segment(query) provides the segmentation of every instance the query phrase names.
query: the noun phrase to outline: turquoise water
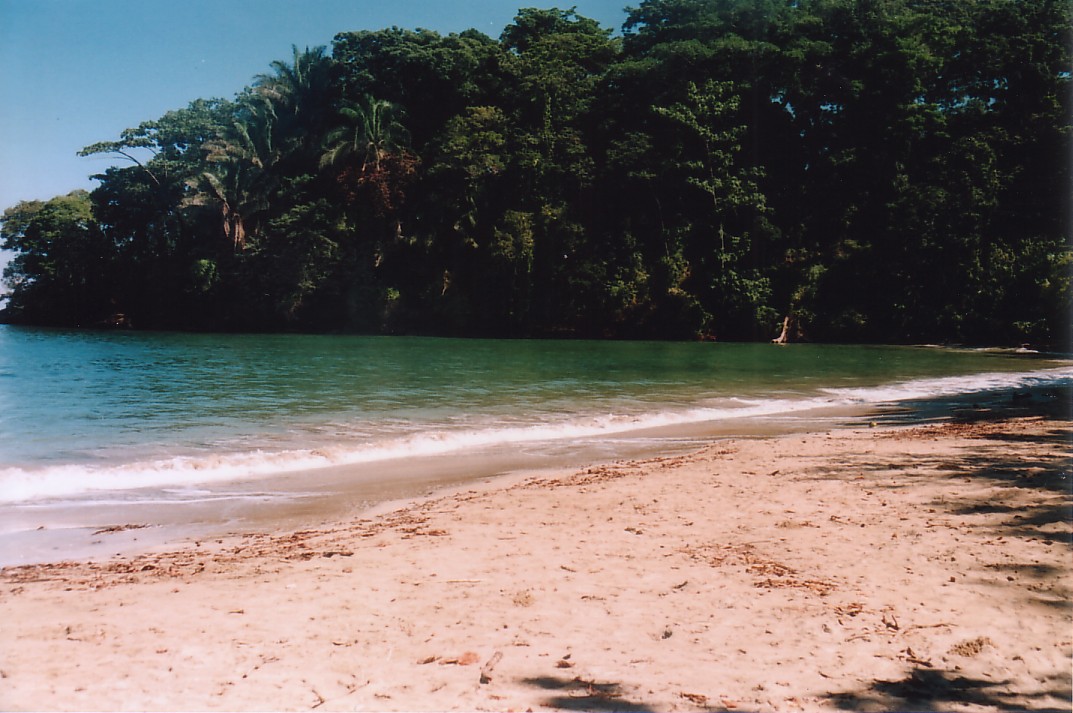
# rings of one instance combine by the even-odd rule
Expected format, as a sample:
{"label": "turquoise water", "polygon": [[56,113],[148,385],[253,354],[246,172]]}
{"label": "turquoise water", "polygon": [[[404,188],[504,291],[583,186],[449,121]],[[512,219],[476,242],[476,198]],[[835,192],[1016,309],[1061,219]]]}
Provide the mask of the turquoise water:
{"label": "turquoise water", "polygon": [[180,488],[345,465],[353,467],[414,456],[519,449],[531,455],[561,450],[577,442],[621,441],[652,427],[780,418],[820,406],[868,405],[1038,384],[1070,385],[1073,369],[1069,361],[998,352],[903,347],[627,342],[516,341],[308,335],[207,335],[64,331],[0,327],[0,502],[45,502],[146,488]]}

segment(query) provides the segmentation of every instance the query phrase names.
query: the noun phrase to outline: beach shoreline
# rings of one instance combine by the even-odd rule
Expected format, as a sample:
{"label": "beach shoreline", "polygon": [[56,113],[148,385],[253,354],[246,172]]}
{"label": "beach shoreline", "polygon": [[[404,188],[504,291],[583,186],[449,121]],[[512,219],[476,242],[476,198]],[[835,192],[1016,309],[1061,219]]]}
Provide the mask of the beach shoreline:
{"label": "beach shoreline", "polygon": [[[922,417],[926,410],[892,412],[855,427],[715,441],[689,453],[479,480],[299,530],[243,533],[109,559],[9,567],[0,571],[0,707],[16,710],[548,710],[893,710],[1068,710],[1071,692],[1071,515],[1068,402],[1027,395],[999,405],[964,403]],[[99,538],[131,536],[134,531],[118,529]]]}
{"label": "beach shoreline", "polygon": [[99,561],[182,546],[190,542],[253,533],[261,534],[325,525],[357,513],[378,512],[491,478],[506,478],[526,473],[559,471],[607,461],[685,454],[721,438],[765,437],[818,431],[864,423],[896,410],[864,406],[854,407],[839,405],[776,416],[671,425],[628,432],[611,445],[594,438],[589,445],[550,443],[527,454],[511,448],[392,459],[381,462],[334,466],[191,486],[195,499],[176,499],[160,488],[86,494],[80,497],[0,504],[0,568],[65,561]]}

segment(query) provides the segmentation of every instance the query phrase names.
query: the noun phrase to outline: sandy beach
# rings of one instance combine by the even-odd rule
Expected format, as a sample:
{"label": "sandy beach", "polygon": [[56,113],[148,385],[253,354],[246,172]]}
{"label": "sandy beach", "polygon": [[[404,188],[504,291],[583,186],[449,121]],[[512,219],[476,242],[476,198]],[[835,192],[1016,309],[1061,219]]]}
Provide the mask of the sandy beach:
{"label": "sandy beach", "polygon": [[[966,409],[932,421],[890,418],[830,432],[718,440],[693,454],[491,479],[306,530],[231,536],[97,562],[69,562],[7,568],[0,574],[0,707],[10,710],[944,710],[1070,710],[1073,654],[1070,423],[1063,409]],[[101,538],[124,535],[132,521],[98,533]]]}

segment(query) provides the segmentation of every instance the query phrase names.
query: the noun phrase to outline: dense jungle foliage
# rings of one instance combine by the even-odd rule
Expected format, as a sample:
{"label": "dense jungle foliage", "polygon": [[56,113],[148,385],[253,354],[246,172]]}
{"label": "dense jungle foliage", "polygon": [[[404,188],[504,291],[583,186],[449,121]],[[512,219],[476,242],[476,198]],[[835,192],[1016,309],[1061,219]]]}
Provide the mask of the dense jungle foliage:
{"label": "dense jungle foliage", "polygon": [[338,34],[331,48],[298,49],[230,100],[199,100],[83,150],[126,160],[97,177],[99,188],[9,207],[2,218],[2,246],[18,253],[6,271],[9,322],[65,325],[122,324],[161,329],[345,331],[465,335],[771,339],[783,324],[816,340],[1064,343],[1070,323],[1070,5],[1064,0],[645,0],[629,12],[620,36],[571,10],[522,9],[497,40],[474,30],[449,35],[396,28]]}

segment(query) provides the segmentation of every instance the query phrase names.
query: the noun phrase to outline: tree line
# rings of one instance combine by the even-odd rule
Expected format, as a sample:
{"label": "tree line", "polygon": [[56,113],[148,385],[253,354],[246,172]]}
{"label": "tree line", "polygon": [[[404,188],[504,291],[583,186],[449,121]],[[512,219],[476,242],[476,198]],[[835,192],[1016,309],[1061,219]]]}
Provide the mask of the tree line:
{"label": "tree line", "polygon": [[1073,296],[1070,284],[1070,6],[1063,0],[645,0],[629,12],[620,35],[571,10],[523,8],[497,40],[473,29],[457,34],[395,28],[337,34],[331,48],[297,48],[231,99],[200,99],[81,151],[119,159],[92,190],[12,206],[3,213],[0,241],[17,255],[6,270],[8,322],[63,325],[124,324],[153,329],[341,331],[489,336],[770,339],[785,325],[786,337],[849,341],[1062,342],[1068,335]]}

